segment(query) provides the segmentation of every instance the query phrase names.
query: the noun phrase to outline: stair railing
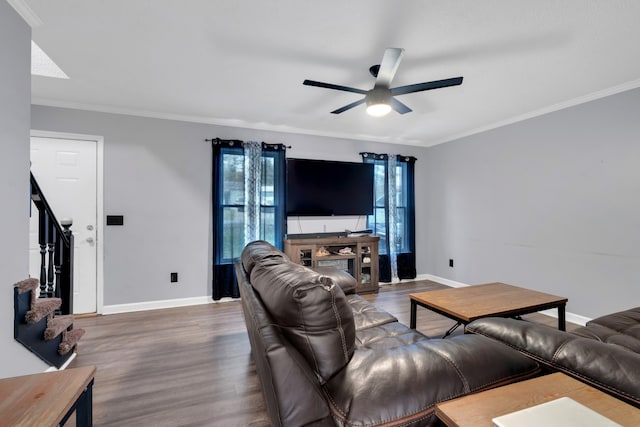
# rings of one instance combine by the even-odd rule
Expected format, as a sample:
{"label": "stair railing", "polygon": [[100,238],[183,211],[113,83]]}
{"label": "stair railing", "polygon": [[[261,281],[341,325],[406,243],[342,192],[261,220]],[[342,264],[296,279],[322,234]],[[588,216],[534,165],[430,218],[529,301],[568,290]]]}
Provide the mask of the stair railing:
{"label": "stair railing", "polygon": [[61,222],[58,221],[32,172],[30,178],[31,186],[31,198],[38,211],[38,241],[40,249],[40,275],[39,279],[40,287],[39,298],[46,298],[56,297],[62,300],[59,314],[73,314],[73,279],[74,237],[71,230],[72,220],[63,218]]}

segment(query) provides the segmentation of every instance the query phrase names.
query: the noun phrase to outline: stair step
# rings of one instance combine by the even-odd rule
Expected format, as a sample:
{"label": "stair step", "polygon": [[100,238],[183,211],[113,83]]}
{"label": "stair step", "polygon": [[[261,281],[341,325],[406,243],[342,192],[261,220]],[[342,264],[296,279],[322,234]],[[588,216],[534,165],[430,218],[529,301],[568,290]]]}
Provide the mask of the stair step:
{"label": "stair step", "polygon": [[29,324],[36,323],[42,319],[52,314],[56,309],[60,308],[61,304],[61,298],[47,298],[45,299],[37,299],[34,304],[32,304],[31,308],[25,315],[25,321]]}
{"label": "stair step", "polygon": [[74,315],[62,315],[60,316],[56,316],[52,319],[47,322],[47,327],[44,332],[44,340],[52,340],[66,330],[73,324],[74,319]]}
{"label": "stair step", "polygon": [[33,278],[30,278],[23,280],[15,284],[14,287],[18,289],[18,293],[20,294],[24,293],[28,291],[35,291],[39,286],[39,282],[37,279]]}
{"label": "stair step", "polygon": [[31,305],[33,305],[37,298],[37,290],[39,287],[39,280],[35,278],[29,278],[19,282],[14,285],[14,288],[17,290],[18,294],[23,294],[27,292],[31,291]]}
{"label": "stair step", "polygon": [[85,333],[85,329],[77,328],[79,329],[74,329],[70,331],[66,331],[64,334],[63,340],[58,348],[58,354],[63,355],[69,353],[76,345],[80,339]]}

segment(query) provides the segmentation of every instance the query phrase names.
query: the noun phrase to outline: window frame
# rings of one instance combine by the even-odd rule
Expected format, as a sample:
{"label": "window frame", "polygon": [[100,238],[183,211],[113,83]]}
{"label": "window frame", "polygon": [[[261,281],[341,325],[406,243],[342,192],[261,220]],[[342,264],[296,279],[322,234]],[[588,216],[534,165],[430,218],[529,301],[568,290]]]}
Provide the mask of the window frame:
{"label": "window frame", "polygon": [[[388,254],[387,249],[391,243],[387,242],[388,232],[386,229],[389,222],[389,202],[387,198],[389,191],[388,184],[389,168],[387,157],[382,155],[378,158],[371,156],[365,158],[365,162],[374,164],[374,196],[373,215],[367,215],[367,228],[371,228],[374,234],[380,236],[379,254],[384,255]],[[396,200],[396,211],[399,219],[398,223],[400,227],[396,230],[396,234],[400,239],[402,245],[396,249],[397,253],[413,252],[413,242],[414,236],[410,234],[411,223],[410,201],[412,188],[410,188],[409,179],[409,167],[407,162],[399,160],[396,163],[396,186],[398,198]],[[382,209],[384,220],[380,221],[377,211]],[[377,168],[382,168],[384,173],[380,174],[375,172]],[[376,191],[382,187],[384,194],[381,195]],[[382,183],[376,181],[381,179],[385,181]],[[378,200],[382,200],[381,205]]]}
{"label": "window frame", "polygon": [[[240,255],[244,245],[244,235],[241,240],[242,244],[236,249],[231,241],[231,254],[226,253],[226,238],[231,227],[228,227],[225,221],[225,211],[229,209],[237,209],[240,213],[245,210],[244,187],[244,150],[242,146],[236,147],[221,147],[218,168],[222,169],[216,172],[219,174],[217,193],[222,195],[216,208],[219,209],[218,222],[214,225],[218,230],[217,234],[219,238],[215,241],[217,258],[214,264],[230,264]],[[267,227],[261,227],[260,238],[268,241],[276,246],[281,246],[282,237],[285,233],[282,229],[281,222],[276,219],[283,204],[278,201],[284,198],[282,194],[278,194],[278,174],[283,172],[278,170],[278,151],[262,150],[261,155],[262,166],[261,171],[263,180],[261,184],[260,207],[262,222],[264,226],[264,213],[270,210],[273,216],[273,239],[268,239],[266,235]],[[224,194],[225,188],[225,158],[230,155],[239,157],[242,161],[242,175],[243,195],[240,203],[225,202]],[[273,187],[273,204],[267,204],[263,195],[264,186],[264,179],[266,171],[265,164],[269,159],[273,159],[272,177]],[[240,223],[241,228],[244,229],[244,217]]]}

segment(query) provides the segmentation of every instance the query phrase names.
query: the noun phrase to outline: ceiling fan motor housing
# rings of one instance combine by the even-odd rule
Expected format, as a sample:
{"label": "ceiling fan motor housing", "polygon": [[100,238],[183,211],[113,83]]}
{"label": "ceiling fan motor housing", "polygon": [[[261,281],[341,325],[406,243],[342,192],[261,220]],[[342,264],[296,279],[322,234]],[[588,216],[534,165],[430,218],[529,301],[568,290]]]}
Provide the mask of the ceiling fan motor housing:
{"label": "ceiling fan motor housing", "polygon": [[366,96],[366,100],[367,106],[379,104],[388,104],[391,97],[391,92],[389,88],[385,87],[376,86],[368,92]]}

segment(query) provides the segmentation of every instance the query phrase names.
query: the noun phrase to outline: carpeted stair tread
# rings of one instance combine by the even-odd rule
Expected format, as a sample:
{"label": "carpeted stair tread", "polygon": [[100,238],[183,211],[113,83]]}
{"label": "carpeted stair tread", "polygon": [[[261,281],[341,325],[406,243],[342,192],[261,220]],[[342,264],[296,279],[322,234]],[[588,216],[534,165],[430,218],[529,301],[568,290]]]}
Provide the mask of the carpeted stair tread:
{"label": "carpeted stair tread", "polygon": [[52,340],[66,330],[73,324],[74,319],[74,315],[62,315],[60,316],[56,316],[52,319],[47,322],[47,327],[44,332],[44,340]]}
{"label": "carpeted stair tread", "polygon": [[39,286],[39,282],[37,279],[33,278],[30,278],[23,280],[15,284],[14,287],[18,289],[18,293],[20,294],[24,293],[28,291],[35,291]]}
{"label": "carpeted stair tread", "polygon": [[63,340],[58,348],[58,352],[60,355],[64,355],[68,353],[75,347],[77,343],[80,339],[85,333],[84,329],[79,328],[64,332]]}
{"label": "carpeted stair tread", "polygon": [[19,282],[14,285],[14,288],[17,290],[18,294],[23,294],[30,291],[31,293],[31,305],[33,305],[37,298],[37,290],[39,287],[39,283],[38,279],[33,278],[29,278]]}
{"label": "carpeted stair tread", "polygon": [[47,298],[45,299],[37,299],[34,304],[32,304],[31,308],[25,315],[25,321],[29,324],[36,323],[45,317],[51,315],[56,309],[60,308],[61,304],[61,298]]}

